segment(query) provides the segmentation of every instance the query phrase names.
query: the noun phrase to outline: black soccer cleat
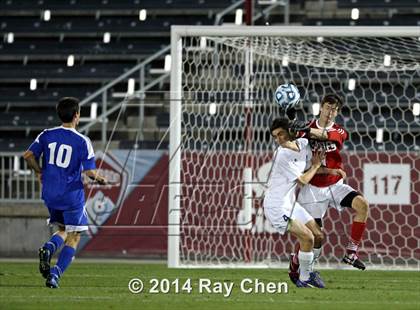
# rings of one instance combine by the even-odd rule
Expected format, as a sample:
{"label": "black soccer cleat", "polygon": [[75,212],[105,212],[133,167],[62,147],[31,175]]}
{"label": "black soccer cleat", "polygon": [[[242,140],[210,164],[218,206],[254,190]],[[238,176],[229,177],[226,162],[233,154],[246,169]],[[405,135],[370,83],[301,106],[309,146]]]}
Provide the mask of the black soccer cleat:
{"label": "black soccer cleat", "polygon": [[356,268],[361,270],[365,270],[366,268],[366,267],[363,262],[359,259],[356,253],[353,253],[349,254],[345,254],[345,255],[342,260],[342,262],[350,265]]}
{"label": "black soccer cleat", "polygon": [[49,275],[50,273],[50,268],[51,254],[49,250],[43,247],[39,249],[39,270],[41,274],[46,280]]}

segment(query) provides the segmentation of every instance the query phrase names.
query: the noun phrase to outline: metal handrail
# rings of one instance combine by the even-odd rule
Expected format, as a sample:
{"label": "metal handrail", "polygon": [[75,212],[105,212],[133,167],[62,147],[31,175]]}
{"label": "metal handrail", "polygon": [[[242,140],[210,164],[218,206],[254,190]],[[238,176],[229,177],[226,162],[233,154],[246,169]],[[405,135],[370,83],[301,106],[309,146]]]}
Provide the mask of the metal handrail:
{"label": "metal handrail", "polygon": [[167,78],[169,78],[170,74],[169,71],[161,76],[155,79],[147,85],[133,94],[133,95],[125,98],[120,102],[104,113],[103,113],[95,119],[80,128],[79,129],[80,132],[84,132],[97,123],[101,121],[105,121],[106,117],[116,111],[130,99],[132,98],[136,98],[138,94],[144,92],[163,81]]}
{"label": "metal handrail", "polygon": [[113,80],[84,99],[79,103],[80,107],[84,105],[104,92],[121,81],[125,79],[134,73],[147,65],[154,60],[166,53],[170,50],[170,45],[150,56],[144,60],[144,61],[130,69],[130,70]]}
{"label": "metal handrail", "polygon": [[[163,81],[170,76],[170,73],[166,73],[157,78],[146,86],[142,87],[130,97],[125,98],[121,102],[114,106],[109,110],[107,110],[107,91],[112,87],[130,76],[134,73],[138,71],[142,72],[141,75],[144,81],[144,70],[147,65],[157,58],[170,51],[171,46],[168,45],[146,59],[123,74],[108,83],[84,99],[79,104],[80,106],[84,106],[92,100],[102,94],[102,101],[103,109],[102,114],[79,129],[79,131],[84,132],[99,122],[102,122],[102,142],[105,143],[106,139],[106,117],[114,112],[130,99],[135,97],[135,95],[144,94],[144,92],[153,86]],[[244,4],[245,0],[239,0],[216,15],[215,21],[215,25],[219,24],[223,16],[231,12],[231,11]]]}
{"label": "metal handrail", "polygon": [[231,5],[225,9],[221,12],[217,14],[216,13],[216,17],[214,25],[220,25],[220,20],[221,22],[222,17],[228,14],[239,6],[245,3],[245,0],[241,0]]}
{"label": "metal handrail", "polygon": [[289,20],[290,18],[289,13],[290,15],[289,9],[290,3],[289,5],[289,0],[284,0],[282,1],[276,2],[272,4],[257,14],[252,18],[253,22],[254,22],[265,15],[269,14],[272,10],[279,6],[283,6],[285,8],[284,17],[284,24],[287,25],[289,24]]}
{"label": "metal handrail", "polygon": [[[161,50],[150,56],[143,61],[139,64],[135,66],[125,73],[121,75],[96,91],[92,94],[87,97],[80,102],[79,105],[82,106],[86,104],[93,99],[121,81],[125,79],[137,71],[144,67],[152,61],[159,57],[170,50],[170,44]],[[216,15],[215,26],[219,24],[222,17],[229,13],[234,9],[243,4],[246,0],[240,0],[222,11]]]}

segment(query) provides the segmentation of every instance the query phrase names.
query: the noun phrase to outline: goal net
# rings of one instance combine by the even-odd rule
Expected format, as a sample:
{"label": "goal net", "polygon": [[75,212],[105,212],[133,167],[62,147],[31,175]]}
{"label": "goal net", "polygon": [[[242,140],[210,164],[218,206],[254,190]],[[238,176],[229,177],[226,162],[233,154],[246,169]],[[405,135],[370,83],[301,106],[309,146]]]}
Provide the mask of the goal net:
{"label": "goal net", "polygon": [[[342,151],[347,178],[345,182],[364,194],[370,204],[370,214],[359,254],[370,268],[419,268],[420,212],[420,127],[419,123],[420,87],[420,40],[417,28],[403,27],[335,27],[180,27],[172,29],[172,58],[171,95],[168,266],[173,267],[252,267],[287,266],[289,253],[294,251],[296,240],[289,235],[279,235],[263,216],[262,201],[275,147],[268,129],[273,118],[278,117],[279,112],[272,95],[278,85],[292,82],[298,86],[302,98],[298,108],[298,119],[308,120],[318,116],[320,99],[327,93],[336,93],[344,99],[345,104],[336,121],[347,129],[350,136]],[[349,209],[340,213],[331,207],[323,220],[326,238],[319,263],[327,267],[338,267],[348,241],[353,214]]]}

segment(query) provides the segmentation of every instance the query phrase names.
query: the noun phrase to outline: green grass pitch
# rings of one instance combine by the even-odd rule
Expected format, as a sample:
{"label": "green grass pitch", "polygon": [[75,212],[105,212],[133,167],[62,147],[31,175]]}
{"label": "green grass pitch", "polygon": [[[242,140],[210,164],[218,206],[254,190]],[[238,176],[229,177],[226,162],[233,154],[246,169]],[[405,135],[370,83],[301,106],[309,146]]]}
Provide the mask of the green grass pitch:
{"label": "green grass pitch", "polygon": [[[157,264],[127,263],[118,264],[105,262],[87,263],[75,261],[60,281],[61,288],[55,290],[44,287],[45,282],[37,271],[38,263],[18,263],[0,262],[0,309],[159,309],[181,309],[185,310],[196,309],[255,309],[259,310],[266,309],[312,309],[371,309],[420,309],[420,273],[412,271],[387,271],[323,270],[322,274],[328,289],[297,289],[289,282],[286,270],[260,269],[167,269],[165,265]],[[243,293],[240,288],[240,283],[244,278],[257,279],[263,283],[274,282],[288,282],[288,293]],[[149,281],[154,278],[161,280],[165,278],[172,281],[178,278],[181,285],[189,278],[191,279],[191,294],[181,290],[176,294],[174,285],[170,286],[170,292],[166,294],[161,293],[153,294],[149,292],[151,286]],[[225,297],[221,294],[199,293],[198,281],[205,278],[211,279],[212,283],[218,282],[235,283],[230,297]],[[139,294],[131,294],[128,289],[128,282],[133,278],[138,278],[144,281],[144,291]]]}

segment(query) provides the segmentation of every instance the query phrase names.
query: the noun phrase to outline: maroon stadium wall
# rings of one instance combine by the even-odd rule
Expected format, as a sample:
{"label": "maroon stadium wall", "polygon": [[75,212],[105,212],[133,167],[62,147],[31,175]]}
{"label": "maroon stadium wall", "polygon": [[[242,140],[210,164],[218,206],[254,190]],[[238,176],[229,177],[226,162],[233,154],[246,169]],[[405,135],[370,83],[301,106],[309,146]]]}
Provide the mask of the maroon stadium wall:
{"label": "maroon stadium wall", "polygon": [[[253,257],[265,249],[264,237],[272,232],[268,223],[257,220],[257,215],[261,214],[261,198],[258,194],[262,175],[258,170],[254,170],[255,179],[253,228],[251,229],[252,237],[262,241],[254,244],[248,240],[237,221],[240,216],[242,201],[242,170],[247,160],[251,160],[259,168],[265,164],[269,164],[271,155],[250,158],[243,155],[234,155],[220,152],[209,155],[193,153],[185,154],[182,177],[185,184],[182,188],[182,205],[189,210],[183,213],[182,222],[187,226],[200,226],[200,230],[187,228],[180,229],[182,234],[190,234],[194,238],[186,238],[181,247],[192,248],[201,253],[209,252],[248,257]],[[116,161],[110,153],[102,168],[110,175],[118,175],[119,185],[106,188],[91,186],[87,186],[87,194],[91,201],[100,192],[104,195],[95,198],[104,201],[104,196],[113,202],[113,208],[105,207],[106,203],[87,204],[92,225],[88,236],[84,239],[82,255],[86,256],[139,257],[166,257],[167,246],[168,174],[168,155],[159,153],[159,158],[142,178],[135,183],[130,182],[133,169],[127,169],[122,161]],[[420,235],[419,219],[420,215],[420,161],[415,154],[355,153],[345,157],[347,178],[346,182],[359,191],[367,191],[375,202],[370,204],[370,216],[360,255],[368,255],[373,260],[385,261],[399,257],[420,259],[420,251],[417,246]],[[323,255],[341,257],[348,240],[352,213],[348,210],[339,213],[331,207],[324,220],[324,224],[327,241],[323,249]],[[289,237],[275,234],[273,239],[284,238],[284,242],[276,242],[276,246],[273,250],[279,255],[294,250],[294,241]],[[214,227],[216,223],[230,227],[223,230],[206,230],[207,237],[200,236],[207,227]],[[237,242],[244,252],[236,254],[234,248],[225,247],[228,242]],[[194,239],[200,239],[200,243],[195,244]],[[106,220],[97,220],[100,215]],[[408,174],[401,171],[407,168]],[[223,240],[215,243],[215,239]],[[221,244],[219,248],[213,244]]]}

